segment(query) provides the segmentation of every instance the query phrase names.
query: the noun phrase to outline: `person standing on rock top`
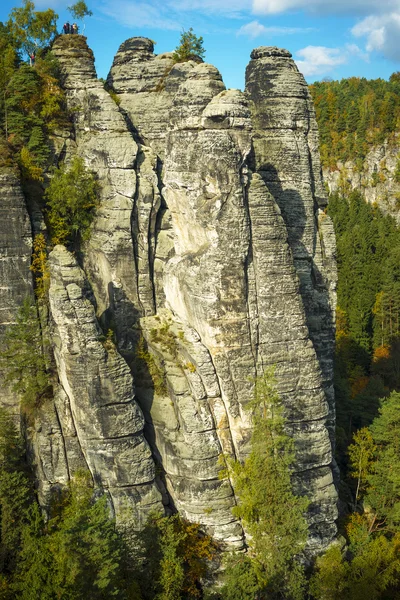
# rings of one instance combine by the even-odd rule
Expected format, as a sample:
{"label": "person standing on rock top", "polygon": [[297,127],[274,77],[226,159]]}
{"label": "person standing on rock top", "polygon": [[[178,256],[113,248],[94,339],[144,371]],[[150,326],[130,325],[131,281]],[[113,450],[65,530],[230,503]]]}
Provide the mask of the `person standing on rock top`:
{"label": "person standing on rock top", "polygon": [[73,23],[72,27],[71,28],[71,33],[77,34],[78,32],[78,27],[76,23]]}
{"label": "person standing on rock top", "polygon": [[64,34],[69,34],[70,32],[70,26],[69,22],[68,22],[64,24],[63,28]]}

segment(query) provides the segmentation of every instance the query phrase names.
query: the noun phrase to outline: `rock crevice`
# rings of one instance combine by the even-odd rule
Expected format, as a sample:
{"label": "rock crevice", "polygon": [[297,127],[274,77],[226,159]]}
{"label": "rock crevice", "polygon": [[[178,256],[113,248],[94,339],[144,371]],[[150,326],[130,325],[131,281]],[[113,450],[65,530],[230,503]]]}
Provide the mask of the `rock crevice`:
{"label": "rock crevice", "polygon": [[[316,552],[327,546],[335,536],[336,494],[332,479],[333,357],[336,273],[334,232],[325,211],[326,201],[320,170],[317,126],[307,86],[287,51],[271,47],[254,49],[247,72],[246,91],[226,90],[218,70],[212,65],[190,61],[174,64],[171,53],[155,56],[151,40],[133,37],[120,46],[106,83],[118,96],[118,106],[96,78],[92,55],[82,35],[57,38],[53,50],[61,64],[68,105],[73,114],[73,134],[65,137],[60,155],[68,163],[76,153],[98,177],[101,185],[101,201],[89,241],[82,248],[82,267],[65,248],[57,246],[51,254],[50,314],[53,325],[52,334],[59,381],[54,405],[39,416],[33,451],[45,499],[53,484],[62,485],[81,464],[90,470],[97,485],[108,492],[119,521],[127,515],[140,527],[148,511],[164,504],[178,509],[188,519],[200,522],[220,542],[240,549],[246,536],[231,511],[237,500],[231,480],[219,478],[222,453],[243,460],[249,452],[251,420],[246,408],[252,396],[254,378],[271,365],[276,365],[277,384],[296,451],[294,486],[309,497],[309,551]],[[116,346],[103,333],[110,328],[115,336]]]}

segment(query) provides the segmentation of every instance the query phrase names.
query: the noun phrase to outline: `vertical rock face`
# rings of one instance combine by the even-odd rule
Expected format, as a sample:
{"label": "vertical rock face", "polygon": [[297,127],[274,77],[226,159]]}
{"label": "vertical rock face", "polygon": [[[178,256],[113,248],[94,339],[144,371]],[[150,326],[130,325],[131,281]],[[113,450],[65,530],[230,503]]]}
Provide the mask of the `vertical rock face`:
{"label": "vertical rock face", "polygon": [[[87,465],[98,485],[109,492],[119,520],[128,514],[139,526],[142,516],[162,502],[207,527],[217,539],[237,548],[243,546],[244,532],[230,512],[237,500],[231,480],[219,478],[221,453],[242,459],[248,454],[252,423],[245,408],[251,398],[254,378],[275,363],[278,388],[286,410],[287,426],[296,444],[295,488],[309,497],[310,551],[319,550],[331,542],[335,534],[336,494],[332,477],[332,450],[329,432],[333,417],[332,374],[335,273],[334,236],[330,221],[323,211],[326,202],[320,177],[317,130],[307,88],[286,50],[258,48],[248,68],[246,93],[225,89],[220,73],[211,65],[194,61],[174,65],[171,54],[155,56],[151,40],[133,37],[120,47],[107,80],[119,96],[119,107],[95,77],[92,54],[82,36],[61,36],[52,48],[61,63],[69,107],[74,115],[73,134],[59,151],[61,160],[69,161],[77,153],[98,176],[103,192],[90,240],[82,249],[82,269],[64,247],[56,247],[51,254],[50,309],[59,382],[54,405],[45,410],[35,432],[35,458],[44,500],[52,484],[63,484],[80,465]],[[116,332],[117,346],[102,338],[98,323]]]}
{"label": "vertical rock face", "polygon": [[96,321],[94,308],[90,300],[90,289],[84,274],[71,254],[62,246],[56,246],[50,256],[51,283],[49,296],[51,313],[54,323],[53,339],[55,356],[60,383],[59,403],[63,405],[65,440],[75,437],[78,441],[81,452],[96,484],[110,494],[118,518],[132,520],[138,525],[143,524],[143,518],[149,510],[159,508],[161,497],[155,485],[155,471],[150,449],[143,435],[144,418],[134,398],[133,381],[128,367],[111,342],[101,342],[101,330]]}
{"label": "vertical rock face", "polygon": [[246,94],[249,99],[254,129],[254,169],[260,174],[279,205],[287,229],[289,244],[293,254],[294,263],[300,282],[300,289],[305,309],[310,336],[316,350],[323,377],[325,392],[330,404],[330,424],[333,437],[334,411],[333,378],[334,322],[333,316],[336,304],[336,276],[335,244],[333,226],[330,219],[323,211],[327,204],[327,200],[323,185],[319,153],[317,124],[314,109],[307,85],[288,51],[272,47],[260,47],[252,51],[251,61],[246,70]]}
{"label": "vertical rock face", "polygon": [[84,158],[86,166],[96,173],[101,184],[101,201],[90,240],[84,250],[85,269],[95,291],[98,315],[102,316],[106,329],[112,320],[120,336],[126,335],[130,326],[135,322],[139,305],[137,275],[133,258],[134,252],[131,230],[131,220],[136,189],[136,174],[134,167],[139,149],[127,127],[124,119],[110,95],[105,91],[101,82],[97,80],[93,62],[93,52],[88,48],[84,36],[72,36],[61,36],[55,41],[52,51],[59,60],[63,73],[68,107],[74,115],[74,140],[69,140],[64,151],[68,162],[75,154]]}
{"label": "vertical rock face", "polygon": [[[270,48],[256,50],[248,69],[246,95],[236,90],[225,91],[221,78],[211,65],[189,62],[171,66],[169,55],[153,56],[151,44],[133,38],[120,47],[107,81],[120,96],[121,106],[134,126],[161,159],[160,177],[173,248],[162,265],[162,287],[167,307],[172,311],[171,319],[194,331],[209,358],[207,372],[213,372],[219,390],[205,396],[213,409],[214,424],[221,449],[235,456],[244,457],[251,428],[244,408],[252,393],[248,375],[257,376],[270,364],[276,364],[280,393],[287,409],[288,424],[297,446],[297,485],[313,499],[310,510],[311,533],[310,544],[316,547],[326,544],[334,536],[335,500],[331,466],[332,456],[328,429],[334,420],[332,374],[336,272],[333,228],[323,210],[326,200],[320,173],[317,127],[306,85],[287,52]],[[149,414],[155,415],[154,432],[163,430],[164,448],[168,430],[155,396]],[[174,499],[187,507],[188,484],[175,490]],[[175,476],[165,449],[162,462],[173,489]],[[191,362],[202,379],[202,367],[191,354]],[[159,354],[163,352],[147,335],[150,349]],[[197,499],[202,495],[200,482],[189,490],[197,489]],[[180,477],[189,479],[181,467]],[[168,65],[163,73],[161,63]]]}
{"label": "vertical rock face", "polygon": [[[19,180],[11,170],[0,169],[0,346],[6,328],[11,327],[15,322],[16,315],[25,297],[31,296],[33,292],[30,268],[32,247],[32,235],[29,217]],[[6,407],[12,412],[17,413],[19,409],[19,402],[11,388],[4,380],[4,375],[0,370],[1,405]]]}

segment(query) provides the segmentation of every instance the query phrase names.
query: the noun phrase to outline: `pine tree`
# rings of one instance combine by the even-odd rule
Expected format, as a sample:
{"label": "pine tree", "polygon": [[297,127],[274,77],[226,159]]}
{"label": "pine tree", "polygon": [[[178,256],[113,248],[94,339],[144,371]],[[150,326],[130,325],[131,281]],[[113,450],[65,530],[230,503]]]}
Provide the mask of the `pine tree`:
{"label": "pine tree", "polygon": [[28,508],[33,499],[32,488],[24,458],[24,448],[22,440],[17,430],[13,419],[4,409],[0,409],[0,510],[1,514],[0,545],[0,573],[10,575],[15,567],[18,553],[21,543],[21,535]]}
{"label": "pine tree", "polygon": [[303,599],[305,580],[303,570],[296,557],[300,554],[305,545],[307,537],[307,526],[304,516],[309,501],[305,498],[294,495],[292,487],[291,476],[294,457],[293,440],[285,433],[285,423],[281,401],[276,390],[273,369],[268,369],[262,376],[256,379],[254,397],[249,403],[248,408],[252,412],[253,428],[250,454],[243,463],[227,460],[227,467],[239,500],[238,504],[233,510],[234,515],[241,519],[250,537],[250,556],[255,563],[259,581],[263,580],[265,589],[273,593],[285,590],[286,598]]}
{"label": "pine tree", "polygon": [[192,28],[188,30],[183,30],[180,40],[179,46],[175,50],[173,57],[176,62],[182,62],[193,59],[204,59],[205,54],[205,50],[203,46],[204,41],[202,37],[196,36]]}
{"label": "pine tree", "polygon": [[45,194],[47,205],[47,216],[50,227],[52,244],[69,244],[77,246],[90,235],[90,229],[99,201],[99,185],[94,174],[86,169],[82,158],[75,156],[69,168],[63,166],[59,169],[54,170],[52,178]]}
{"label": "pine tree", "polygon": [[4,348],[0,354],[0,360],[6,375],[6,380],[12,383],[13,390],[20,395],[22,408],[29,413],[35,410],[42,400],[52,394],[49,375],[47,371],[45,357],[43,352],[42,339],[36,305],[27,297],[23,303],[17,315],[15,324],[8,327],[4,339]]}

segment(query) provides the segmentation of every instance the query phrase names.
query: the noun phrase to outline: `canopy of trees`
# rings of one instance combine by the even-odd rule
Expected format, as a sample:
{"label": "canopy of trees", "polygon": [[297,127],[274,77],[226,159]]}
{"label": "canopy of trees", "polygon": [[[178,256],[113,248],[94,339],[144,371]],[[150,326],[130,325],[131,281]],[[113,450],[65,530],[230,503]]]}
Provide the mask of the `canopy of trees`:
{"label": "canopy of trees", "polygon": [[321,157],[323,165],[334,169],[337,161],[353,160],[361,168],[363,160],[372,145],[382,142],[400,128],[400,73],[394,73],[388,81],[382,79],[370,80],[354,77],[340,81],[322,82],[316,82],[309,87],[315,106],[320,135],[321,149]]}
{"label": "canopy of trees", "polygon": [[[19,166],[23,179],[42,181],[43,171],[49,157],[49,137],[56,127],[69,127],[63,92],[60,85],[58,65],[48,48],[56,32],[56,23],[57,15],[50,9],[43,11],[36,11],[33,2],[25,0],[23,7],[13,9],[6,24],[0,22],[0,165]],[[32,53],[36,56],[34,65],[24,62],[23,58]]]}

